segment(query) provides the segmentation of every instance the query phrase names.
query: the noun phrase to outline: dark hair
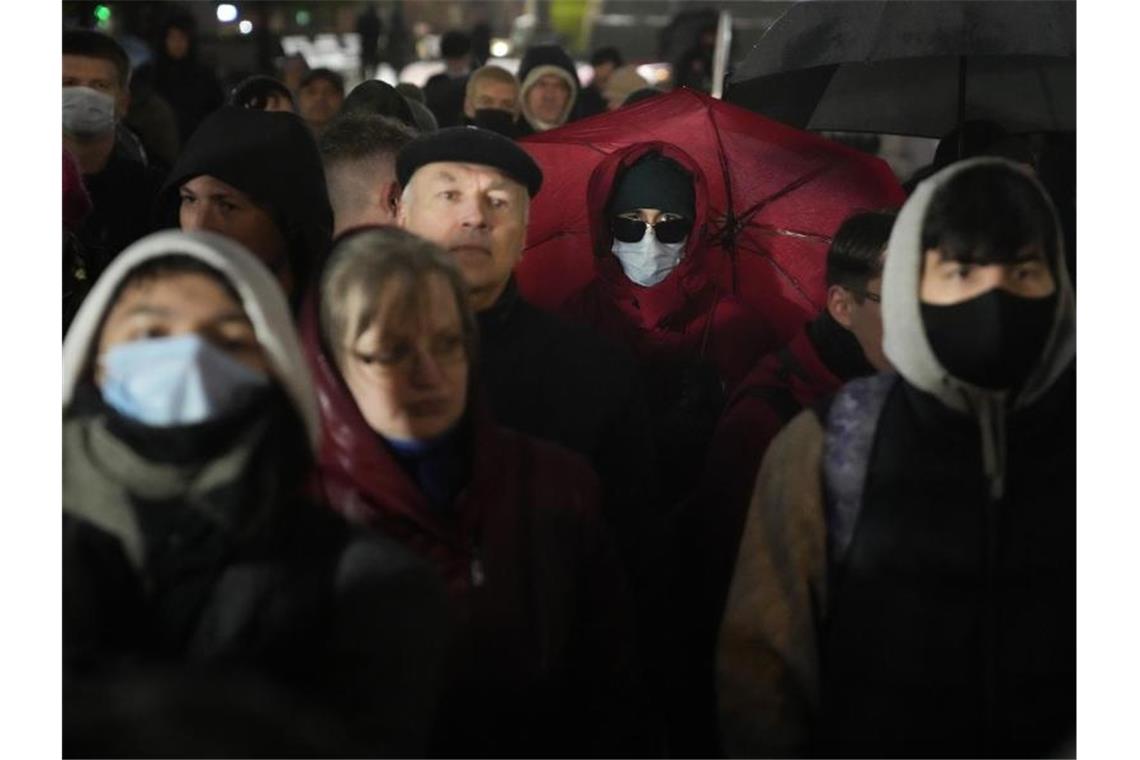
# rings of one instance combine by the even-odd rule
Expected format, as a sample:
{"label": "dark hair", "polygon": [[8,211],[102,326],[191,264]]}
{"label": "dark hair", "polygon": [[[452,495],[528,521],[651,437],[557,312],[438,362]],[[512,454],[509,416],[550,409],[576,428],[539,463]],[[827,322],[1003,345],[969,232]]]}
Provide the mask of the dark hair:
{"label": "dark hair", "polygon": [[615,68],[623,65],[624,60],[619,50],[616,47],[608,46],[595,50],[590,59],[590,64],[595,67],[605,63],[612,63]]}
{"label": "dark hair", "polygon": [[398,120],[380,115],[361,112],[351,112],[335,119],[321,136],[318,145],[325,168],[347,161],[353,161],[381,154],[390,154],[394,156],[415,137],[415,133],[407,126]]}
{"label": "dark hair", "polygon": [[342,75],[330,69],[321,67],[313,69],[307,72],[301,81],[299,88],[301,89],[305,88],[318,79],[322,79],[326,81],[339,91],[341,95],[345,95],[345,83]]}
{"label": "dark hair", "polygon": [[923,220],[922,239],[923,251],[938,247],[946,258],[968,263],[1012,263],[1020,249],[1034,243],[1042,244],[1049,267],[1054,269],[1057,249],[1056,230],[1053,212],[1049,200],[1028,175],[1012,167],[1001,165],[981,165],[960,172],[935,191]]}
{"label": "dark hair", "polygon": [[226,291],[238,304],[242,304],[242,298],[233,284],[228,278],[216,269],[196,258],[186,254],[174,253],[168,255],[146,260],[134,268],[120,280],[108,303],[107,314],[127,289],[148,282],[176,275],[189,274],[203,275],[210,278]]}
{"label": "dark hair", "polygon": [[118,82],[121,88],[126,89],[128,85],[131,71],[130,60],[123,48],[112,38],[99,32],[88,30],[63,30],[63,55],[73,55],[100,59],[110,62],[115,66],[118,76]]}
{"label": "dark hair", "polygon": [[412,83],[406,82],[402,82],[394,86],[397,92],[409,100],[415,100],[422,104],[425,103],[425,97],[420,87]]}
{"label": "dark hair", "polygon": [[289,101],[296,111],[296,106],[291,92],[283,83],[272,77],[260,75],[254,75],[243,80],[233,88],[227,104],[249,109],[264,110],[271,97],[280,97]]}
{"label": "dark hair", "polygon": [[454,59],[461,58],[469,54],[472,46],[471,38],[466,34],[460,31],[452,30],[443,34],[440,44],[441,56],[445,59]]}
{"label": "dark hair", "polygon": [[833,238],[827,256],[826,282],[828,286],[836,285],[851,291],[855,296],[858,303],[862,302],[869,281],[881,275],[883,267],[883,253],[889,239],[896,216],[896,212],[876,211],[857,213],[847,218],[840,226]]}

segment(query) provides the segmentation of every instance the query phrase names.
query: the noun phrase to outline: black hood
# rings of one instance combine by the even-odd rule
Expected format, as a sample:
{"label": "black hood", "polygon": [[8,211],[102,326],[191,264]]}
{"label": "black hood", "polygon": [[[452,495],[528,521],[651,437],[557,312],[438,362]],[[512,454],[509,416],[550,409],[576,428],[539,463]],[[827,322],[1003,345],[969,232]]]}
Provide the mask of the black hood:
{"label": "black hood", "polygon": [[185,181],[201,175],[210,175],[231,185],[269,209],[289,244],[290,263],[301,287],[305,286],[326,253],[331,234],[333,218],[320,157],[314,138],[299,116],[289,113],[264,111],[225,106],[206,118],[188,141],[160,192],[159,202],[166,222],[177,227],[178,190]]}

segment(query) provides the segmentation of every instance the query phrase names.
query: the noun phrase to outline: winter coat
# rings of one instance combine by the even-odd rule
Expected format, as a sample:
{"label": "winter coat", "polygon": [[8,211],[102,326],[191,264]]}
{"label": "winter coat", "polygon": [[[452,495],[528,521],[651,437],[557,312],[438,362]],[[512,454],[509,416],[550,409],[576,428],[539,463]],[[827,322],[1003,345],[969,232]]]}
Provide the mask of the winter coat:
{"label": "winter coat", "polygon": [[[706,270],[704,237],[707,218],[707,184],[702,171],[682,149],[665,143],[640,143],[613,154],[597,167],[589,182],[590,221],[594,242],[595,279],[566,302],[563,313],[607,338],[630,348],[638,359],[649,393],[665,493],[686,494],[695,486],[715,423],[722,411],[724,401],[760,356],[779,347],[777,338],[754,312],[732,295],[718,291]],[[693,176],[695,219],[680,264],[661,283],[647,288],[629,281],[611,250],[613,240],[607,208],[619,172],[654,150],[682,165]]]}
{"label": "winter coat", "polygon": [[433,505],[362,416],[318,336],[315,308],[306,310],[303,322],[304,347],[316,377],[322,420],[323,442],[319,481],[328,504],[355,522],[381,529],[432,562],[447,581],[459,627],[449,683],[432,750],[447,756],[619,756],[642,751],[643,727],[629,596],[624,574],[600,515],[598,481],[585,460],[562,448],[498,426],[475,394],[461,425],[457,450],[470,476],[452,505]]}
{"label": "winter coat", "polygon": [[538,309],[521,297],[513,277],[494,306],[477,314],[480,333],[480,380],[492,413],[502,425],[534,437],[554,442],[587,458],[602,482],[602,512],[614,533],[622,557],[636,584],[652,554],[661,517],[654,481],[656,475],[648,409],[635,361],[624,349],[578,326]]}
{"label": "winter coat", "polygon": [[[525,53],[518,70],[518,79],[520,83],[519,98],[521,113],[520,125],[524,127],[523,134],[543,131],[560,126],[579,118],[578,99],[581,88],[574,62],[562,47],[552,44],[530,46]],[[527,107],[526,96],[537,80],[547,74],[553,74],[563,80],[569,89],[569,97],[563,112],[554,124],[543,124]]]}
{"label": "winter coat", "polygon": [[[434,710],[450,615],[442,582],[428,565],[390,539],[353,528],[305,495],[305,481],[313,466],[317,424],[314,394],[280,289],[267,270],[236,244],[209,233],[162,232],[127,249],[90,292],[65,341],[63,483],[63,621],[66,744],[75,754],[167,756],[188,751],[180,738],[193,728],[211,736],[189,744],[210,755],[280,753],[281,736],[271,725],[292,723],[285,733],[298,739],[290,753],[369,755],[422,753]],[[230,417],[183,428],[151,428],[123,417],[104,403],[91,378],[93,350],[116,289],[139,264],[174,253],[190,256],[214,268],[235,287],[278,382],[249,407]],[[122,696],[137,687],[150,695],[144,706]],[[109,703],[117,694],[127,702],[119,707]]]}
{"label": "winter coat", "polygon": [[117,144],[106,166],[96,174],[84,175],[83,180],[93,206],[76,233],[86,255],[87,273],[91,280],[95,280],[120,252],[155,228],[155,203],[162,180],[161,172],[127,156],[126,149]]}
{"label": "winter coat", "polygon": [[698,487],[686,504],[670,543],[672,553],[688,560],[675,566],[669,584],[680,620],[673,630],[677,671],[674,676],[676,714],[669,721],[681,754],[704,756],[720,752],[715,725],[714,656],[716,637],[757,472],[768,445],[783,426],[802,410],[832,395],[846,380],[872,373],[855,338],[825,312],[799,332],[787,346],[762,358],[737,388],[718,423]]}
{"label": "winter coat", "polygon": [[1060,243],[1051,265],[1058,295],[1052,333],[1023,388],[1007,406],[1005,394],[969,385],[941,367],[926,337],[918,297],[922,225],[933,193],[959,171],[987,162],[1019,171],[1004,160],[978,159],[953,165],[921,184],[901,212],[888,245],[883,286],[884,350],[900,375],[881,375],[849,383],[821,416],[806,410],[776,437],[764,459],[747,517],[718,644],[718,698],[724,743],[732,755],[785,755],[811,752],[837,756],[1040,756],[1063,750],[1075,732],[1075,302]]}

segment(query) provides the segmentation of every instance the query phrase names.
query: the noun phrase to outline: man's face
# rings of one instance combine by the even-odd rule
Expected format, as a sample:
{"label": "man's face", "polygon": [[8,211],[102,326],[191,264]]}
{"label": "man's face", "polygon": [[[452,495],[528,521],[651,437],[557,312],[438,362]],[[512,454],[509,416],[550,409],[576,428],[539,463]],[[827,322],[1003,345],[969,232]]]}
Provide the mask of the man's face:
{"label": "man's face", "polygon": [[442,276],[432,274],[426,281],[412,285],[419,291],[415,308],[399,308],[409,284],[393,279],[382,285],[376,319],[357,337],[345,336],[346,345],[337,351],[341,374],[363,416],[373,430],[386,438],[401,440],[422,440],[436,437],[450,429],[461,417],[466,405],[469,366],[459,309],[452,290]]}
{"label": "man's face", "polygon": [[615,68],[614,62],[607,62],[600,63],[594,67],[594,74],[592,84],[599,90],[603,89],[607,83]]}
{"label": "man's face", "polygon": [[882,344],[883,331],[881,305],[882,281],[881,276],[869,280],[862,291],[854,292],[838,285],[830,286],[828,293],[828,309],[837,322],[850,331],[856,338],[868,363],[877,371],[888,371],[892,366],[883,351]]}
{"label": "man's face", "polygon": [[185,182],[180,189],[180,203],[179,214],[180,228],[185,231],[206,230],[218,233],[242,244],[277,276],[286,292],[290,292],[292,280],[287,253],[287,243],[272,216],[245,193],[210,175],[200,175]]}
{"label": "man's face", "polygon": [[472,95],[465,101],[465,114],[470,118],[474,118],[476,109],[497,109],[516,113],[518,104],[518,89],[514,84],[510,83],[491,80],[484,78],[476,83]]}
{"label": "man's face", "polygon": [[545,74],[539,78],[527,92],[526,97],[526,104],[529,111],[538,119],[544,122],[560,122],[570,97],[570,91],[568,86],[562,78],[554,74]]}
{"label": "man's face", "polygon": [[115,116],[120,119],[125,115],[128,104],[128,96],[126,90],[121,87],[117,69],[113,63],[101,58],[64,54],[62,58],[62,87],[80,86],[91,88],[111,96],[115,101]]}
{"label": "man's face", "polygon": [[[264,372],[270,372],[269,364],[252,324],[242,308],[222,286],[212,278],[202,274],[190,272],[164,275],[128,286],[118,298],[109,312],[100,336],[97,355],[101,357],[112,347],[143,339],[173,337],[195,333],[248,367]],[[97,363],[96,380],[101,382],[101,372]]]}
{"label": "man's face", "polygon": [[1037,298],[1048,296],[1056,290],[1056,284],[1045,258],[1044,248],[1040,243],[1023,246],[1011,264],[978,264],[962,262],[944,256],[940,248],[926,250],[920,289],[921,302],[933,305],[952,305],[972,299],[998,288],[1020,297]]}
{"label": "man's face", "polygon": [[525,241],[527,211],[529,199],[523,186],[495,169],[483,165],[451,162],[435,162],[423,166],[413,175],[397,213],[397,225],[440,245],[451,253],[460,269],[470,290],[474,309],[480,310],[490,307],[502,292],[515,265],[521,256]]}
{"label": "man's face", "polygon": [[330,82],[322,78],[316,78],[298,91],[298,107],[300,116],[313,127],[322,127],[330,121],[337,113],[344,101],[344,95]]}

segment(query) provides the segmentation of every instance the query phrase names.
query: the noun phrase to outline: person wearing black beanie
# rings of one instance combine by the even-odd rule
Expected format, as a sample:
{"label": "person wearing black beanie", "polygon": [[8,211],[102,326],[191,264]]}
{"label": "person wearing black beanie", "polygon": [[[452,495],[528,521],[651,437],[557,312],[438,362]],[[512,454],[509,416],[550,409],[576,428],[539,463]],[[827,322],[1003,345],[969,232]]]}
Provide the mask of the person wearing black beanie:
{"label": "person wearing black beanie", "polygon": [[321,160],[314,140],[302,120],[291,113],[272,112],[226,106],[209,116],[191,137],[160,192],[159,203],[166,219],[185,230],[207,229],[232,238],[246,247],[269,267],[296,306],[326,253],[332,229],[332,217]]}

